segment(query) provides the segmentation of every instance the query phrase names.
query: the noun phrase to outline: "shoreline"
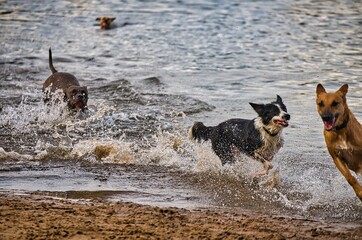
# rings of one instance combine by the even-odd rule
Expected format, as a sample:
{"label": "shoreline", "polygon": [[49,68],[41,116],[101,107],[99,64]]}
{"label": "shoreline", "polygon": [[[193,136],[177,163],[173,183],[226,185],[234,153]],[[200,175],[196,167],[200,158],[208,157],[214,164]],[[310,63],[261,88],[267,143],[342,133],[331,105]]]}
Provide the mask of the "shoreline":
{"label": "shoreline", "polygon": [[77,202],[69,199],[56,199],[34,194],[30,195],[22,195],[0,194],[0,239],[110,239],[127,239],[131,238],[150,239],[188,239],[192,238],[213,239],[326,239],[362,239],[362,225],[358,223],[342,223],[291,217],[254,214],[235,214],[214,210],[189,210],[172,207],[159,207],[143,205],[127,202],[119,202],[115,203],[94,201]]}

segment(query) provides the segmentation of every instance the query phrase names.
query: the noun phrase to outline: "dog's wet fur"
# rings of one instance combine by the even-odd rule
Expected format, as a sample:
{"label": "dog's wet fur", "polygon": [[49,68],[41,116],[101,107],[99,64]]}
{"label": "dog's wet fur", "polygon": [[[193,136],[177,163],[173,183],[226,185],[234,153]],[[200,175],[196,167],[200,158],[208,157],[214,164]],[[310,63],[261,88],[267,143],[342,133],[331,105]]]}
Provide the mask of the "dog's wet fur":
{"label": "dog's wet fur", "polygon": [[258,116],[254,119],[250,120],[244,119],[231,119],[223,122],[216,126],[206,126],[201,122],[196,122],[189,131],[189,138],[199,141],[206,141],[211,140],[213,150],[220,159],[223,164],[235,162],[234,149],[237,149],[241,152],[263,163],[264,169],[258,175],[266,174],[272,166],[270,162],[283,145],[282,130],[289,125],[290,116],[287,112],[287,108],[283,102],[281,97],[277,95],[277,100],[268,104],[260,104],[250,103],[253,109],[257,112]]}
{"label": "dog's wet fur", "polygon": [[346,84],[340,87],[338,91],[334,92],[326,92],[325,88],[320,84],[318,84],[316,90],[317,99],[316,97],[317,110],[324,124],[324,135],[327,148],[336,166],[350,184],[361,201],[362,201],[362,187],[358,182],[356,178],[351,174],[350,169],[358,174],[362,174],[362,126],[355,117],[348,107],[346,97],[348,90],[348,85]]}
{"label": "dog's wet fur", "polygon": [[54,68],[52,60],[52,52],[50,47],[49,50],[49,67],[52,71],[52,75],[44,82],[42,90],[45,94],[44,102],[47,102],[51,100],[53,94],[59,89],[64,95],[64,101],[66,101],[69,109],[78,111],[79,110],[85,110],[87,106],[88,94],[87,87],[81,86],[75,76],[69,73],[63,72],[59,72]]}

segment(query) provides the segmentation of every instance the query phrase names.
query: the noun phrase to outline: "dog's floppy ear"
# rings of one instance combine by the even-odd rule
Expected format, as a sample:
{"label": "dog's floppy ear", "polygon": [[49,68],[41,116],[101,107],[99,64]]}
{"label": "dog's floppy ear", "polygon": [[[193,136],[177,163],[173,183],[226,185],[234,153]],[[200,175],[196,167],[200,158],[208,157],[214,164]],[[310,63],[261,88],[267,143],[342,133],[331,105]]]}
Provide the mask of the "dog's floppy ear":
{"label": "dog's floppy ear", "polygon": [[316,94],[319,95],[321,93],[326,93],[326,91],[324,87],[323,88],[322,84],[318,84],[316,90]]}
{"label": "dog's floppy ear", "polygon": [[261,114],[264,110],[265,105],[263,104],[259,104],[251,103],[251,102],[249,103],[258,114]]}
{"label": "dog's floppy ear", "polygon": [[344,97],[347,93],[348,91],[348,84],[344,84],[343,87],[342,85],[338,91],[343,93]]}

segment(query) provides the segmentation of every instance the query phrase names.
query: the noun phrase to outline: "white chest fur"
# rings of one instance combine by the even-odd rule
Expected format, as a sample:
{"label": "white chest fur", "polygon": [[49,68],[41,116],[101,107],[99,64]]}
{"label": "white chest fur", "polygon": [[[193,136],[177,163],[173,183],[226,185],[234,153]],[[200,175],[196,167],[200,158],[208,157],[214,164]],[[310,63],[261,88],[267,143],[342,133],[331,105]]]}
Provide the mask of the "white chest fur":
{"label": "white chest fur", "polygon": [[283,140],[282,136],[281,129],[267,129],[269,130],[273,133],[278,133],[275,135],[271,135],[263,128],[266,127],[259,118],[255,119],[255,124],[256,128],[260,131],[261,135],[261,139],[263,143],[263,145],[259,148],[255,150],[255,157],[260,160],[263,161],[271,161],[275,155],[283,145]]}

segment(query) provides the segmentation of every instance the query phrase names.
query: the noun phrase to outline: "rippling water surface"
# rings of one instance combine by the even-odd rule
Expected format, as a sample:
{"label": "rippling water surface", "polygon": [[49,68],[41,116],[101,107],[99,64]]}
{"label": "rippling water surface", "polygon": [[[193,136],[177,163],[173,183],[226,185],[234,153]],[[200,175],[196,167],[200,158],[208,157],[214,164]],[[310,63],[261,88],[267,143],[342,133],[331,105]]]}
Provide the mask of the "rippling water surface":
{"label": "rippling water surface", "polygon": [[[335,167],[326,149],[323,137],[323,126],[316,112],[315,101],[315,86],[321,82],[329,90],[336,90],[344,83],[349,83],[348,104],[355,114],[362,122],[361,96],[362,89],[362,10],[360,1],[327,2],[303,1],[113,1],[0,1],[0,77],[0,190],[18,193],[35,191],[57,197],[107,199],[113,202],[120,199],[150,204],[191,208],[222,208],[234,211],[252,211],[348,221],[362,221],[362,205],[349,185]],[[201,121],[210,126],[233,117],[252,118],[256,116],[248,102],[263,103],[273,101],[277,94],[281,95],[292,117],[290,127],[284,130],[285,144],[273,161],[274,169],[270,175],[258,179],[252,175],[261,168],[259,163],[242,156],[233,166],[222,166],[208,144],[195,144],[187,139],[187,130],[194,121]],[[48,67],[48,47],[53,49],[54,66],[59,70],[73,73],[89,91],[89,112],[85,114],[68,114],[63,105],[50,107],[43,104],[41,91],[42,83],[51,73]],[[113,29],[106,31],[99,29],[95,18],[104,15],[116,16]]]}

